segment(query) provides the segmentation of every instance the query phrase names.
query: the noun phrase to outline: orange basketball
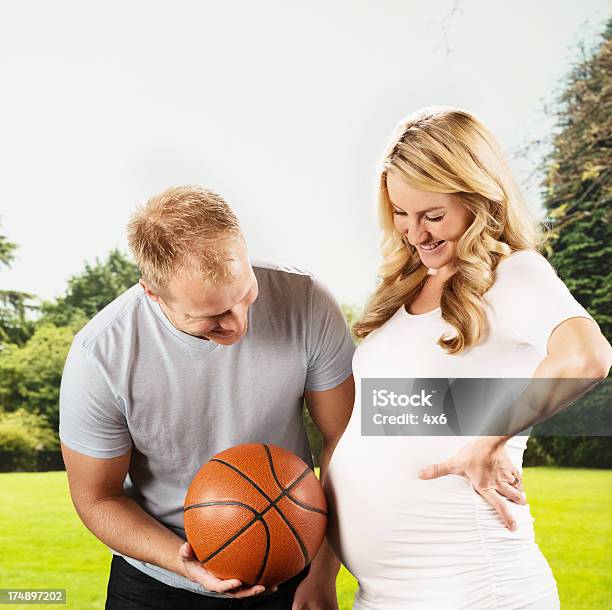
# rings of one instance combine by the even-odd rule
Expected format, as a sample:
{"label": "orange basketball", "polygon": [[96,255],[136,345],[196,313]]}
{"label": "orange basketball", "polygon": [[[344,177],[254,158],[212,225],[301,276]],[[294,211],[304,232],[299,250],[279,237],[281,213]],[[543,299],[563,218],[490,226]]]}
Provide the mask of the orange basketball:
{"label": "orange basketball", "polygon": [[276,445],[249,443],[232,447],[217,454],[199,470],[191,482],[184,502],[184,525],[187,538],[201,564],[221,579],[237,578],[247,585],[261,584],[267,587],[277,585],[299,573],[315,556],[325,535],[327,520],[327,506],[324,493],[316,476],[306,463],[291,452]]}

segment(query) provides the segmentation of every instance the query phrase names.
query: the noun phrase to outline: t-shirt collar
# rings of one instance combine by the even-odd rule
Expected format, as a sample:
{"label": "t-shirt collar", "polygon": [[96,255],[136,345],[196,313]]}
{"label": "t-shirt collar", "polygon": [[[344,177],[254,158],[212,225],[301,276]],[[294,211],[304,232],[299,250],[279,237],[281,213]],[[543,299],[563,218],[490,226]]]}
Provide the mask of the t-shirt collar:
{"label": "t-shirt collar", "polygon": [[212,352],[222,346],[212,340],[202,339],[181,331],[174,326],[167,317],[161,308],[158,302],[154,301],[147,296],[147,301],[149,305],[165,327],[177,338],[193,347],[206,352]]}

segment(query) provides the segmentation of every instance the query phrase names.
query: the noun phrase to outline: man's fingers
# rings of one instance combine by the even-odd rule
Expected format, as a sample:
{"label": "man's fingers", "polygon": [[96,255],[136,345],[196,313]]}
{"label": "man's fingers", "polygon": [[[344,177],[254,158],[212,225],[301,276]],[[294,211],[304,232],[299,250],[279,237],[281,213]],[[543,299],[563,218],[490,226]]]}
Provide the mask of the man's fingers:
{"label": "man's fingers", "polygon": [[518,488],[508,483],[503,482],[498,485],[497,491],[504,496],[513,502],[517,504],[526,504],[525,496]]}
{"label": "man's fingers", "polygon": [[265,591],[264,585],[257,585],[244,587],[243,583],[238,579],[231,579],[223,580],[218,578],[210,571],[205,568],[199,563],[191,546],[187,541],[179,549],[179,556],[187,563],[189,574],[191,579],[200,584],[206,589],[220,593],[225,593],[233,597],[238,598],[248,597],[261,594]]}
{"label": "man's fingers", "polygon": [[510,512],[504,502],[502,498],[498,493],[495,488],[490,487],[485,489],[475,489],[495,510],[506,527],[512,531],[516,529],[516,524]]}
{"label": "man's fingers", "polygon": [[240,588],[244,585],[240,579],[231,579],[223,580],[218,578],[210,571],[204,568],[197,560],[193,559],[188,562],[191,564],[189,568],[192,580],[196,580],[204,587],[209,590],[221,593],[227,593]]}
{"label": "man's fingers", "polygon": [[265,591],[265,587],[260,585],[256,585],[245,589],[240,590],[236,592],[228,591],[222,591],[228,593],[233,596],[231,597],[237,598],[241,598],[254,596],[259,595]]}
{"label": "man's fingers", "polygon": [[179,549],[179,554],[182,560],[183,559],[192,559],[194,556],[193,550],[189,542],[184,542]]}
{"label": "man's fingers", "polygon": [[453,473],[452,469],[452,465],[448,460],[446,462],[431,464],[423,468],[419,472],[419,478],[424,479],[432,479],[447,475]]}
{"label": "man's fingers", "polygon": [[268,589],[264,594],[265,595],[271,594],[277,591],[279,586],[275,585],[273,587]]}
{"label": "man's fingers", "polygon": [[208,587],[212,590],[223,593],[230,593],[235,590],[241,587],[243,583],[240,580],[236,579],[221,580],[215,577],[209,572],[210,578],[209,576],[210,584]]}

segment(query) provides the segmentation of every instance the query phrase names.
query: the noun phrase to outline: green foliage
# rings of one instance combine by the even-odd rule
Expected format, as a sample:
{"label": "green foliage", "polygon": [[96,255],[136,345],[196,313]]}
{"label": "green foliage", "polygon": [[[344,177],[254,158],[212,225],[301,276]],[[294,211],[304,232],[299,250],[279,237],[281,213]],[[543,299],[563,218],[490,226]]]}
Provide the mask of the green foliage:
{"label": "green foliage", "polygon": [[70,278],[68,282],[68,287],[65,295],[54,302],[44,302],[42,306],[42,314],[41,323],[51,323],[57,326],[63,326],[71,324],[82,325],[131,286],[138,282],[140,273],[135,263],[131,260],[118,249],[113,249],[105,261],[96,260],[94,266],[86,262],[84,271]]}
{"label": "green foliage", "polygon": [[[35,297],[30,294],[12,290],[0,290],[0,350],[7,342],[22,345],[27,341],[34,331],[34,323],[27,318],[28,311],[37,308],[29,302]],[[14,259],[14,254],[18,246],[8,240],[5,235],[0,235],[0,268],[5,267],[9,268]]]}
{"label": "green foliage", "polygon": [[[558,126],[551,140],[551,150],[544,160],[544,204],[547,210],[550,236],[546,254],[561,278],[578,301],[589,310],[608,339],[612,340],[612,307],[610,296],[612,289],[612,157],[610,153],[612,138],[612,18],[597,44],[589,52],[582,48],[582,58],[568,76],[563,92],[558,98],[555,116]],[[526,455],[531,461],[545,456],[559,465],[612,467],[612,446],[606,437],[558,437],[539,437]],[[578,423],[591,415],[601,422],[609,410],[609,392],[601,388],[581,399],[578,413],[572,406],[558,417]]]}
{"label": "green foliage", "polygon": [[[0,436],[10,436],[7,431],[16,430],[20,430],[27,434],[30,443],[35,450],[52,450],[59,449],[59,442],[56,435],[43,417],[21,408],[13,412],[0,413]],[[11,448],[5,444],[0,444],[0,450],[8,450]]]}
{"label": "green foliage", "polygon": [[31,301],[35,298],[34,295],[22,292],[10,290],[0,290],[0,348],[7,344],[11,344],[24,345],[34,332],[35,327],[35,323],[28,315],[29,311],[34,311],[38,309]]}
{"label": "green foliage", "polygon": [[607,468],[612,468],[612,444],[609,437],[565,437],[555,436],[553,437],[541,437],[537,439],[539,445],[555,464],[561,466]]}
{"label": "green foliage", "polygon": [[547,210],[550,230],[550,240],[547,246],[547,255],[563,280],[579,302],[585,306],[601,326],[602,331],[608,338],[612,339],[612,305],[609,297],[612,285],[612,159],[610,144],[612,140],[612,100],[611,96],[612,52],[612,20],[610,20],[598,45],[590,52],[583,52],[583,58],[570,73],[563,93],[559,96],[555,116],[558,126],[552,138],[552,148],[544,160],[544,204]]}
{"label": "green foliage", "polygon": [[11,412],[21,408],[31,413],[42,415],[54,430],[58,430],[59,416],[58,402],[60,382],[65,360],[74,336],[74,328],[69,326],[60,328],[47,324],[38,328],[30,340],[22,347],[10,345],[0,353],[0,408],[7,412]]}
{"label": "green foliage", "polygon": [[527,441],[527,448],[523,456],[523,467],[536,466],[543,466],[554,465],[554,460],[545,449],[540,442],[540,438],[534,436],[530,436]]}
{"label": "green foliage", "polygon": [[[6,313],[9,309],[0,309],[0,340],[5,336],[8,341],[0,351],[0,409],[9,412],[22,408],[29,412],[43,416],[53,430],[57,431],[59,423],[59,389],[64,363],[75,333],[92,317],[123,292],[138,281],[140,274],[135,264],[115,248],[102,263],[97,259],[94,265],[86,263],[84,271],[69,279],[67,293],[55,301],[43,303],[41,318],[35,322],[27,321],[29,333],[13,323],[20,316]],[[24,303],[17,300],[13,307],[25,321]],[[0,239],[0,255],[4,250],[6,260],[11,261],[11,248],[3,247]],[[3,312],[7,316],[2,326]]]}
{"label": "green foliage", "polygon": [[[360,309],[352,305],[343,304],[341,307],[342,312],[352,333],[352,329],[353,325],[357,322],[360,317],[362,313]],[[352,334],[353,341],[357,343],[356,337]]]}
{"label": "green foliage", "polygon": [[59,449],[59,441],[47,422],[42,416],[27,412],[23,408],[16,411],[9,413],[0,413],[0,453],[2,470],[35,470],[37,463],[36,451]]}
{"label": "green foliage", "polygon": [[7,237],[3,235],[0,235],[0,268],[3,266],[9,268],[14,259],[14,254],[18,246],[15,243],[9,242]]}

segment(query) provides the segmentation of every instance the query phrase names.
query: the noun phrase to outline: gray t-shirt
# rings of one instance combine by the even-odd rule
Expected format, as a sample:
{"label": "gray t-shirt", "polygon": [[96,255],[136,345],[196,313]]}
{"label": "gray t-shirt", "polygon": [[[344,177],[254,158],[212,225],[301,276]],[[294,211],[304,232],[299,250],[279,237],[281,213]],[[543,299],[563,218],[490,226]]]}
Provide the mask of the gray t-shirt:
{"label": "gray t-shirt", "polygon": [[[350,375],[354,347],[344,318],[332,294],[307,271],[267,264],[252,263],[260,293],[248,312],[248,331],[238,343],[226,347],[176,330],[156,303],[147,297],[140,285],[133,286],[102,310],[76,335],[66,362],[61,383],[59,437],[72,450],[100,459],[122,455],[132,448],[129,472],[124,485],[125,492],[156,519],[186,540],[183,525],[183,502],[192,477],[211,456],[231,446],[247,442],[273,443],[292,451],[312,467],[312,457],[303,422],[303,390],[323,391],[337,386]],[[203,587],[163,568],[124,556],[130,564],[164,583],[204,594]]]}

